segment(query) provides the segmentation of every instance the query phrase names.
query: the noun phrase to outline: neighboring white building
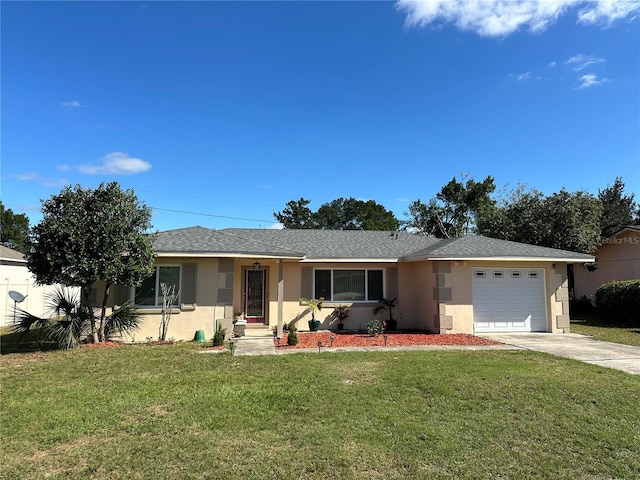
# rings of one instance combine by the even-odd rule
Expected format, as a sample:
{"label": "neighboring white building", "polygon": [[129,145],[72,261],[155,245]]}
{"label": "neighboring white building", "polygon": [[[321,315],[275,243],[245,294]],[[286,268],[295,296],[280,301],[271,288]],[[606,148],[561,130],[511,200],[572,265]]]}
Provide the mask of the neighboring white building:
{"label": "neighboring white building", "polygon": [[[40,286],[36,284],[35,278],[27,268],[27,262],[22,253],[0,245],[0,326],[9,326],[13,324],[14,314],[14,307],[15,303],[22,309],[34,315],[44,316],[46,308],[46,295],[58,286]],[[11,296],[17,298],[25,298],[18,304]],[[10,296],[10,292],[17,292]]]}

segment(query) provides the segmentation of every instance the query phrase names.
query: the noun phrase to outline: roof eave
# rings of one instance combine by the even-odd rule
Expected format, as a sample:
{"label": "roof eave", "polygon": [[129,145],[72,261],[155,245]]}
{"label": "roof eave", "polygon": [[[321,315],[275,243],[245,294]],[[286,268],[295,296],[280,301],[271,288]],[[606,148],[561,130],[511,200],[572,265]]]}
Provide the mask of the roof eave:
{"label": "roof eave", "polygon": [[370,257],[372,258],[354,257],[343,257],[335,258],[327,257],[317,258],[311,257],[307,257],[299,261],[302,263],[398,263],[400,259],[396,258],[378,258]]}
{"label": "roof eave", "polygon": [[297,256],[287,255],[268,254],[252,252],[174,252],[168,251],[166,252],[156,252],[156,257],[166,257],[191,258],[195,257],[200,258],[251,258],[272,259],[295,260],[304,260],[304,255]]}
{"label": "roof eave", "polygon": [[418,257],[411,257],[405,260],[410,261],[506,261],[512,261],[551,262],[564,262],[568,263],[585,262],[595,262],[595,257],[591,256],[579,257],[539,257],[517,256],[422,256]]}

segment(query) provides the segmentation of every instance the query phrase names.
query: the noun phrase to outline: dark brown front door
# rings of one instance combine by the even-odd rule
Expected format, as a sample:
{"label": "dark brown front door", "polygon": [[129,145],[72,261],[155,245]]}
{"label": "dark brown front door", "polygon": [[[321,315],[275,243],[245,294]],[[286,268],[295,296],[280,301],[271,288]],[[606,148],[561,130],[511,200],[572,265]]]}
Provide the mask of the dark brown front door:
{"label": "dark brown front door", "polygon": [[266,316],[265,312],[266,288],[265,290],[266,280],[266,269],[255,270],[251,269],[246,269],[244,279],[244,307],[245,317],[248,323],[265,323]]}

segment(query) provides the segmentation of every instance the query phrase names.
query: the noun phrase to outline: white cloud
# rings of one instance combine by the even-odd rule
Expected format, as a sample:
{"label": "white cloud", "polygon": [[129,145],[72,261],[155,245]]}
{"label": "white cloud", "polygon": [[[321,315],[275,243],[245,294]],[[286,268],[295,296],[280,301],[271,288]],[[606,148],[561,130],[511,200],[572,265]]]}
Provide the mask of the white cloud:
{"label": "white cloud", "polygon": [[406,13],[406,25],[410,27],[425,27],[436,22],[453,24],[460,30],[474,32],[482,36],[497,37],[509,35],[520,29],[526,29],[534,33],[542,33],[561,16],[572,10],[577,10],[578,22],[584,23],[609,25],[618,20],[633,16],[640,11],[640,3],[636,0],[597,0],[593,1],[583,0],[397,0],[396,7]]}
{"label": "white cloud", "polygon": [[578,22],[589,24],[597,24],[609,26],[616,21],[624,19],[628,17],[633,19],[640,11],[640,3],[636,0],[600,0],[591,4],[586,8],[580,10],[578,14]]}
{"label": "white cloud", "polygon": [[17,180],[25,181],[29,181],[36,180],[40,178],[38,174],[33,172],[26,172],[28,173],[21,174],[17,174],[13,175],[13,177],[19,179]]}
{"label": "white cloud", "polygon": [[531,79],[533,77],[532,76],[531,72],[525,72],[525,73],[513,75],[517,81],[526,81]]}
{"label": "white cloud", "polygon": [[577,72],[583,70],[588,67],[595,64],[607,61],[604,58],[596,57],[592,55],[579,54],[570,58],[566,61],[564,63],[571,66],[572,70]]}
{"label": "white cloud", "polygon": [[52,179],[45,177],[33,172],[27,172],[29,173],[11,175],[12,177],[22,181],[36,181],[47,187],[59,187],[64,186],[69,184],[69,182],[66,178],[58,179]]}
{"label": "white cloud", "polygon": [[70,171],[71,169],[72,168],[68,165],[62,164],[58,164],[60,165],[56,165],[56,169],[60,170],[61,171]]}
{"label": "white cloud", "polygon": [[75,100],[72,100],[68,101],[61,101],[59,105],[67,109],[71,109],[82,108],[86,106],[82,104],[79,101]]}
{"label": "white cloud", "polygon": [[549,63],[548,66],[550,68],[552,68],[556,66],[557,64],[557,62],[553,61]]}
{"label": "white cloud", "polygon": [[601,84],[609,81],[609,79],[607,78],[598,79],[596,75],[592,73],[583,75],[579,79],[581,84],[575,88],[582,89],[587,88]]}
{"label": "white cloud", "polygon": [[267,229],[284,229],[284,225],[280,223],[275,223],[271,225],[267,227],[265,228]]}
{"label": "white cloud", "polygon": [[117,174],[128,175],[135,174],[147,171],[151,169],[151,164],[139,158],[129,156],[129,154],[121,152],[113,152],[104,156],[95,164],[90,164],[82,165],[78,167],[81,172],[89,174]]}

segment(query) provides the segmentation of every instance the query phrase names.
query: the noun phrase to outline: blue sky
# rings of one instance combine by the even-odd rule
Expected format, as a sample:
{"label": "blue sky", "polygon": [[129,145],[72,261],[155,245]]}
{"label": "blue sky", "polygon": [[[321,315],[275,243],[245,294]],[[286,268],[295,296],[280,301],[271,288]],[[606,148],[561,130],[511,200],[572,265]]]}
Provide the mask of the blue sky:
{"label": "blue sky", "polygon": [[153,225],[158,231],[189,226],[269,228],[275,221],[273,215],[291,199],[310,198],[312,209],[341,196],[376,200],[401,218],[412,200],[432,198],[446,182],[464,172],[479,181],[492,174],[498,187],[523,183],[549,194],[560,189],[597,191],[621,176],[640,201],[640,3],[636,1],[525,0],[515,2],[435,0],[423,2],[2,2],[1,197],[4,205],[38,223],[40,203],[67,185],[97,186],[102,182],[117,181],[125,188],[133,188],[141,201],[153,208]]}

